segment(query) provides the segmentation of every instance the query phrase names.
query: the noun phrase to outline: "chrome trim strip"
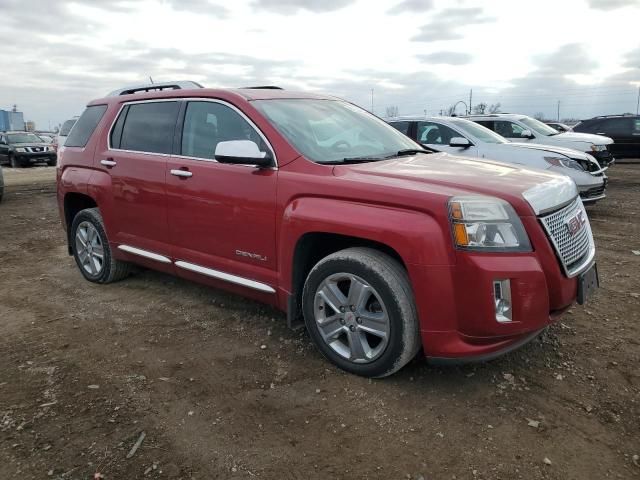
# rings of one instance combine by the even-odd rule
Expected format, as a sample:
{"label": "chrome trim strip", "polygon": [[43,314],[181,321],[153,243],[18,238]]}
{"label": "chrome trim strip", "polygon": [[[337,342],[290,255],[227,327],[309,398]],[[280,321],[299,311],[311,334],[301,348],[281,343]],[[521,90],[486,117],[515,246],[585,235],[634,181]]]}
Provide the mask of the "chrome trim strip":
{"label": "chrome trim strip", "polygon": [[182,261],[174,262],[177,267],[214,278],[218,279],[267,293],[275,293],[275,289],[266,284],[234,275]]}
{"label": "chrome trim strip", "polygon": [[118,248],[119,249],[132,254],[157,261],[163,263],[171,263],[171,260],[167,257],[151,252],[141,249],[127,245],[119,245]]}
{"label": "chrome trim strip", "polygon": [[[272,145],[264,134],[254,122],[243,112],[234,105],[223,100],[203,97],[170,97],[172,98],[142,100],[123,102],[109,129],[107,139],[107,149],[111,151],[142,154],[147,155],[153,155],[196,160],[201,160],[219,163],[214,159],[208,159],[204,158],[160,153],[136,151],[112,148],[110,143],[112,131],[125,106],[135,104],[164,102],[197,101],[203,102],[218,103],[226,106],[230,108],[240,115],[259,135],[270,149],[273,155],[274,165],[271,169],[278,169],[278,162],[276,152]],[[241,165],[246,167],[251,165]]]}

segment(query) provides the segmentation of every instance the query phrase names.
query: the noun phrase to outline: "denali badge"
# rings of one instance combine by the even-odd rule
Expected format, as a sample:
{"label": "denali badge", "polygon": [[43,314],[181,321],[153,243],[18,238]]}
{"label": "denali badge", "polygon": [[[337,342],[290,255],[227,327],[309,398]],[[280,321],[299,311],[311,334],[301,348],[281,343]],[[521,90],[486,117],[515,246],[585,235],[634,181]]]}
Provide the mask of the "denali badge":
{"label": "denali badge", "polygon": [[267,261],[267,257],[259,254],[247,252],[239,250],[236,250],[235,253],[237,256],[241,256],[250,258],[255,260],[264,261],[262,262]]}
{"label": "denali badge", "polygon": [[572,217],[566,219],[565,222],[570,235],[573,236],[580,231],[587,221],[584,217],[584,211],[579,211]]}

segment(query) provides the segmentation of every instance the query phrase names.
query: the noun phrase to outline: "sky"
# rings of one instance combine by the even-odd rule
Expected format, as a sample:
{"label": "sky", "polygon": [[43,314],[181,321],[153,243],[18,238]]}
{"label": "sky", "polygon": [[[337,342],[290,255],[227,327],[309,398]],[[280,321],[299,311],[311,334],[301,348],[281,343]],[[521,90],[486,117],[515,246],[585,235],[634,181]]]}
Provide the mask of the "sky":
{"label": "sky", "polygon": [[[388,107],[396,107],[400,115],[436,115],[459,101],[467,102],[473,89],[472,103],[500,103],[503,111],[556,118],[559,109],[561,118],[587,118],[595,115],[635,112],[640,84],[640,38],[638,31],[640,0],[539,0],[525,3],[506,0],[132,0],[0,0],[0,39],[4,59],[0,71],[0,109],[15,105],[42,130],[81,113],[86,103],[124,85],[171,80],[195,80],[208,87],[236,87],[258,85],[278,85],[287,89],[306,90],[340,96],[385,117]],[[466,107],[459,102],[456,113],[463,113]]]}

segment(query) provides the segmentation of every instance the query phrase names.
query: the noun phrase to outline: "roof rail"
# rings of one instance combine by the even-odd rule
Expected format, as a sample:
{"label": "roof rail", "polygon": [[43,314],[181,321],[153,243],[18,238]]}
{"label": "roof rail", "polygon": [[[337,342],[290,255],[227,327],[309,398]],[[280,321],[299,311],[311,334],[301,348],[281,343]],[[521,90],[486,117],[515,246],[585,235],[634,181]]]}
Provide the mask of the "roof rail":
{"label": "roof rail", "polygon": [[270,85],[266,85],[264,86],[260,86],[242,87],[239,88],[243,89],[258,89],[277,90],[284,90],[282,87]]}
{"label": "roof rail", "polygon": [[106,96],[112,96],[127,95],[144,92],[185,89],[204,88],[201,84],[193,81],[170,81],[172,82],[153,83],[126,87],[112,91]]}
{"label": "roof rail", "polygon": [[637,114],[629,113],[624,113],[622,114],[617,114],[603,115],[592,117],[595,118],[605,118],[624,117],[633,117],[638,116]]}

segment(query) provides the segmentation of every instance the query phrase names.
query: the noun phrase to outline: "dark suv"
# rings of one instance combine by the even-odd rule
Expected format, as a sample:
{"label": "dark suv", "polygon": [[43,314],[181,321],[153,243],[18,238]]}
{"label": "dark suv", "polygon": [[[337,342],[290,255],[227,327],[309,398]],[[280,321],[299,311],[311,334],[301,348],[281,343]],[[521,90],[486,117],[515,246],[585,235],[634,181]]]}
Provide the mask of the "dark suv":
{"label": "dark suv", "polygon": [[57,155],[53,148],[36,135],[29,132],[2,132],[0,135],[0,164],[4,163],[9,164],[15,168],[43,162],[55,167]]}
{"label": "dark suv", "polygon": [[640,115],[613,115],[609,116],[601,116],[586,120],[584,120],[574,127],[574,131],[578,132],[600,134],[611,138],[615,141],[609,148],[615,157],[640,158]]}

